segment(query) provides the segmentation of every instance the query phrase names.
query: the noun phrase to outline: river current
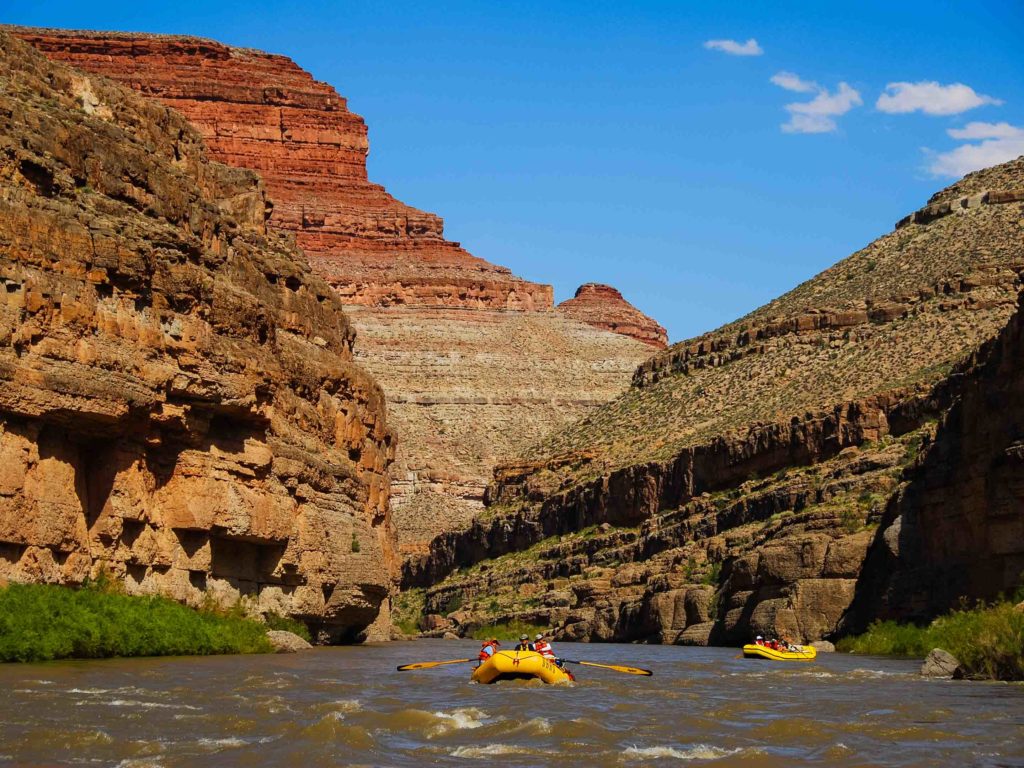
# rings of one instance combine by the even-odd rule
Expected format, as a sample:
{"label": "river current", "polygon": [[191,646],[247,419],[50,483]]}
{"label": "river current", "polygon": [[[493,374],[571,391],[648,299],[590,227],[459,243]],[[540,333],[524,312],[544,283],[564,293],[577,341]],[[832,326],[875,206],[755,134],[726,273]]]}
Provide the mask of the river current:
{"label": "river current", "polygon": [[474,656],[477,644],[459,641],[421,641],[373,646],[325,648],[296,655],[112,660],[0,666],[0,765],[27,766],[82,765],[134,767],[221,766],[504,766],[788,766],[813,764],[835,766],[1024,766],[1024,685],[928,681],[917,677],[919,662],[822,653],[813,663],[777,663],[739,659],[735,650],[652,646],[556,644],[565,657],[652,668],[654,677],[638,677],[576,665],[577,685],[564,687],[514,681],[490,686],[469,684],[470,664],[399,673],[396,664]]}

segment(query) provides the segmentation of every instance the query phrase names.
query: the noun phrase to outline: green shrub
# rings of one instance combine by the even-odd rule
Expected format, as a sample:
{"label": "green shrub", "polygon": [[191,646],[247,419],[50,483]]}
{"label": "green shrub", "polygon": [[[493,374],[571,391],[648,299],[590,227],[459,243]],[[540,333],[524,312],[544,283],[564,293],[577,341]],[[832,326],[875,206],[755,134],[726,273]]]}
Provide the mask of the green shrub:
{"label": "green shrub", "polygon": [[482,640],[494,637],[502,641],[518,640],[519,636],[525,634],[532,640],[536,633],[546,631],[548,627],[515,620],[504,622],[498,622],[479,627],[470,634],[473,639]]}
{"label": "green shrub", "polygon": [[132,597],[112,591],[101,579],[82,590],[52,585],[13,584],[0,589],[0,661],[40,661],[64,658],[95,658],[119,656],[205,655],[209,654],[270,652],[271,647],[265,635],[266,628],[261,622],[207,611],[197,611],[163,597]]}
{"label": "green shrub", "polygon": [[711,563],[710,567],[701,580],[702,584],[713,586],[717,586],[721,577],[722,562],[716,561]]}
{"label": "green shrub", "polygon": [[873,623],[865,634],[840,640],[837,646],[840,651],[864,654],[924,657],[934,648],[942,648],[956,657],[964,667],[968,675],[1001,680],[1024,680],[1024,611],[1016,610],[1014,602],[1001,601],[994,604],[955,610],[924,627],[887,621]]}
{"label": "green shrub", "polygon": [[272,612],[264,615],[264,620],[267,627],[272,630],[281,630],[291,632],[301,637],[308,642],[312,642],[312,637],[309,628],[302,622],[298,620]]}

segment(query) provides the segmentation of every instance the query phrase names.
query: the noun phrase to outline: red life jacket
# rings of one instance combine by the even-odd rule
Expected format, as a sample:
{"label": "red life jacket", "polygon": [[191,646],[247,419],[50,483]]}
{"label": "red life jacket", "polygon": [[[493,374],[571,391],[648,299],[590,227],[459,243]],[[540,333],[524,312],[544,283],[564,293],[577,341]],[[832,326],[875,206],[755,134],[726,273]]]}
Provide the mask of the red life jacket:
{"label": "red life jacket", "polygon": [[[483,644],[479,653],[478,658],[480,661],[484,661],[488,659],[497,650],[494,643],[487,642]],[[486,652],[489,647],[491,649],[491,653]]]}
{"label": "red life jacket", "polygon": [[534,643],[534,647],[535,651],[548,658],[554,658],[553,648],[545,641],[541,640]]}

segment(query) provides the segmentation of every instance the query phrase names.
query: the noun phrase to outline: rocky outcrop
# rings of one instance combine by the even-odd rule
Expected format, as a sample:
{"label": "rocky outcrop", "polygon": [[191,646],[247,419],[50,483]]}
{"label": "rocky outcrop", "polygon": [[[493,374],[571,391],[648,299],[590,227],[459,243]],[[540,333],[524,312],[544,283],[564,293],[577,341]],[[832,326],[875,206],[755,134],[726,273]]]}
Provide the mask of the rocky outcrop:
{"label": "rocky outcrop", "polygon": [[[757,630],[804,643],[834,634],[862,595],[890,601],[896,617],[927,616],[952,594],[994,597],[1018,562],[1022,511],[1011,464],[1016,443],[1015,376],[995,366],[988,389],[971,395],[980,359],[997,339],[1012,338],[1024,264],[1020,250],[1022,211],[1014,187],[992,188],[993,183],[1017,184],[1024,176],[1024,158],[966,178],[956,185],[956,200],[985,192],[987,203],[900,228],[743,319],[658,353],[637,370],[632,390],[540,443],[523,461],[497,468],[487,509],[469,528],[435,538],[427,557],[406,563],[402,582],[411,590],[422,590],[423,609],[467,626],[514,620],[548,624],[567,639],[736,644]],[[930,553],[902,573],[888,560],[875,567],[865,553],[905,546],[906,503],[925,513],[927,532],[921,524],[909,538]],[[869,573],[892,575],[894,585],[864,581]],[[1000,358],[1005,369],[1021,356],[1008,351]],[[895,587],[917,584],[908,594]]]}
{"label": "rocky outcrop", "polygon": [[352,640],[385,626],[397,555],[388,504],[388,466],[394,453],[380,389],[352,360],[353,331],[333,290],[313,273],[291,240],[266,227],[268,201],[255,174],[209,161],[199,134],[175,111],[107,82],[53,62],[0,29],[3,87],[0,91],[0,362],[0,579],[76,584],[102,570],[122,579],[130,594],[162,593],[193,604],[250,598],[258,609],[297,616],[329,640]]}
{"label": "rocky outcrop", "polygon": [[668,339],[666,330],[651,318],[641,312],[624,299],[618,290],[610,286],[594,283],[586,283],[578,288],[573,299],[566,300],[558,305],[557,309],[568,316],[598,328],[628,336],[658,349],[664,349],[667,345]]}
{"label": "rocky outcrop", "polygon": [[203,134],[212,157],[227,164],[258,171],[274,202],[270,225],[293,234],[317,272],[338,291],[345,304],[461,307],[503,309],[551,309],[553,301],[552,287],[518,279],[506,268],[490,264],[444,238],[442,218],[401,203],[367,178],[368,127],[332,86],[315,80],[287,57],[232,47],[200,38],[115,33],[13,28],[13,32],[51,57],[124,83],[180,111]]}
{"label": "rocky outcrop", "polygon": [[[318,82],[287,58],[195,38],[20,28],[13,31],[50,56],[116,79],[179,110],[200,130],[214,159],[260,172],[274,201],[269,226],[294,234],[313,265],[346,303],[359,337],[357,355],[385,389],[400,448],[393,470],[394,510],[403,554],[422,554],[434,535],[463,526],[481,509],[483,493],[496,462],[513,458],[553,429],[566,426],[627,388],[630,374],[651,352],[650,345],[600,329],[552,311],[552,287],[524,281],[444,240],[441,218],[403,205],[366,178],[367,128],[331,86]],[[659,327],[622,301],[614,316],[649,334]]]}

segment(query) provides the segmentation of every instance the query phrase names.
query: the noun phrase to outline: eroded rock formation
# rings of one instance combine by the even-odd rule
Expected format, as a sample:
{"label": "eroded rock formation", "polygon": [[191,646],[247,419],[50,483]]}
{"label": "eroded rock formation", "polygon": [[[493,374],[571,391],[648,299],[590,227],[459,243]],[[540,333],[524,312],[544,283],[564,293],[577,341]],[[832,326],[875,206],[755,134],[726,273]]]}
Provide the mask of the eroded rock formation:
{"label": "eroded rock formation", "polygon": [[[691,643],[735,643],[760,630],[807,642],[835,632],[856,594],[879,600],[863,614],[917,618],[933,614],[957,595],[988,598],[1017,584],[1024,508],[1012,468],[1020,437],[1015,402],[1019,365],[1017,305],[1024,272],[1023,158],[970,176],[933,198],[930,205],[967,199],[942,215],[919,217],[743,319],[659,353],[638,368],[632,390],[544,441],[524,462],[499,468],[488,494],[491,509],[471,526],[434,539],[429,556],[405,564],[406,608],[433,616],[438,632],[515,619],[549,625],[566,638]],[[982,364],[993,344],[1004,351]]]}
{"label": "eroded rock formation", "polygon": [[191,603],[251,596],[260,609],[299,616],[334,641],[366,636],[387,623],[388,594],[397,562],[388,504],[388,466],[394,453],[380,389],[352,360],[353,332],[332,289],[313,273],[290,239],[266,228],[268,201],[256,174],[209,161],[199,134],[180,115],[154,101],[54,62],[0,29],[0,329],[0,578],[75,584],[103,569],[123,579],[129,593],[163,593]]}
{"label": "eroded rock formation", "polygon": [[319,82],[286,57],[195,38],[117,33],[13,28],[13,32],[51,57],[122,82],[179,110],[203,134],[212,157],[227,164],[260,172],[274,202],[270,225],[293,233],[317,272],[337,290],[346,304],[451,306],[508,309],[551,309],[552,287],[521,280],[506,269],[477,258],[443,236],[443,219],[401,203],[367,178],[366,161],[369,146],[365,121],[348,109],[346,101],[332,86]]}
{"label": "eroded rock formation", "polygon": [[395,518],[402,552],[422,554],[433,535],[467,524],[479,508],[495,462],[514,457],[551,430],[567,425],[624,390],[636,365],[650,355],[660,327],[621,300],[610,300],[607,291],[596,310],[584,300],[590,319],[574,320],[574,311],[552,312],[552,287],[524,281],[443,239],[441,218],[403,205],[366,178],[367,128],[332,87],[316,81],[287,58],[194,38],[15,28],[15,33],[52,57],[120,81],[181,111],[203,134],[214,159],[260,172],[275,203],[269,225],[295,234],[315,270],[335,288],[348,307],[359,337],[356,354],[384,388],[400,444],[393,472]]}
{"label": "eroded rock formation", "polygon": [[651,318],[639,311],[623,298],[618,290],[610,286],[594,283],[587,283],[578,288],[573,299],[566,300],[558,305],[558,310],[571,317],[596,327],[631,337],[658,349],[664,349],[667,345],[668,339],[666,330]]}

